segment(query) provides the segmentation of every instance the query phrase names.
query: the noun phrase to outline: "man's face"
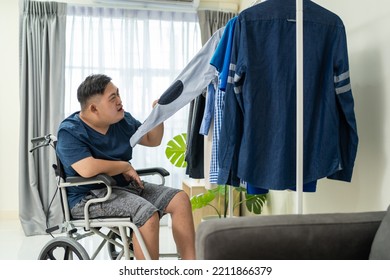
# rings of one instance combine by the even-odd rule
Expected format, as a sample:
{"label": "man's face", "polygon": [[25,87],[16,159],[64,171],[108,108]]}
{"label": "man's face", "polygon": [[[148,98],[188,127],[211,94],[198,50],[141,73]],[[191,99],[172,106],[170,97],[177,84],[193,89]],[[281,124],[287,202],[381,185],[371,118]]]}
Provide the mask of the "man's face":
{"label": "man's face", "polygon": [[98,103],[96,105],[99,114],[99,118],[103,121],[112,124],[119,122],[124,116],[124,111],[118,88],[111,82],[106,86],[106,88]]}

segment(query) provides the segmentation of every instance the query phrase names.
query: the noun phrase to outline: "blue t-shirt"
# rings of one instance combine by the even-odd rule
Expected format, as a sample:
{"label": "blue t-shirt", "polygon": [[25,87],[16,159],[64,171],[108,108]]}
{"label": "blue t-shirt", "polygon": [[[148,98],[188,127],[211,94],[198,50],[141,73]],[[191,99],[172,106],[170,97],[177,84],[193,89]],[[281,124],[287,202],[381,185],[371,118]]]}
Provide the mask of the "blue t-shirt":
{"label": "blue t-shirt", "polygon": [[[98,132],[90,127],[80,119],[79,111],[71,115],[60,124],[57,136],[58,140],[56,148],[57,154],[63,165],[66,176],[78,176],[77,172],[70,166],[83,159],[91,156],[98,159],[125,161],[130,161],[132,157],[132,148],[129,141],[131,137],[142,123],[132,117],[130,113],[126,112],[124,118],[117,123],[111,125],[105,135]],[[105,186],[100,184],[72,187],[67,188],[68,201],[70,209],[75,205],[92,189],[101,188]],[[112,177],[116,180],[117,185],[127,185],[128,183],[121,174]]]}
{"label": "blue t-shirt", "polygon": [[219,89],[225,92],[230,69],[230,60],[232,49],[233,40],[235,24],[238,18],[237,16],[229,20],[225,27],[224,32],[213,56],[210,61],[210,64],[216,68],[219,73]]}

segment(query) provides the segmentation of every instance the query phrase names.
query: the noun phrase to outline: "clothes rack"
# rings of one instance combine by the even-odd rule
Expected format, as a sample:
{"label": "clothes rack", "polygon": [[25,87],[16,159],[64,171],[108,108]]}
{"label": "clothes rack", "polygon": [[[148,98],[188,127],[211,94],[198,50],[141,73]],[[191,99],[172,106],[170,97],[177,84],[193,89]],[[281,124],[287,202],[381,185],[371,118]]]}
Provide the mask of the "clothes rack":
{"label": "clothes rack", "polygon": [[296,210],[297,214],[303,214],[303,116],[303,49],[303,0],[296,0],[296,65],[297,69],[296,74],[296,86],[297,84],[296,93],[297,104],[296,113],[297,116],[296,121],[296,147],[296,200],[297,206]]}

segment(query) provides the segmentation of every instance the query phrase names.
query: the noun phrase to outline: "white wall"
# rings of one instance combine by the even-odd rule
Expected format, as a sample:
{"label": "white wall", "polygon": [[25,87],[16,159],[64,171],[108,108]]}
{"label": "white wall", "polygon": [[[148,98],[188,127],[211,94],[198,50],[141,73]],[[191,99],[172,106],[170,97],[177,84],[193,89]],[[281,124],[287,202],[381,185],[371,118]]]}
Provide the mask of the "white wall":
{"label": "white wall", "polygon": [[[390,167],[387,162],[390,155],[390,117],[385,108],[390,108],[390,40],[389,32],[390,28],[390,3],[386,0],[376,0],[374,5],[368,1],[360,1],[346,0],[334,1],[316,0],[316,2],[339,15],[346,25],[349,47],[351,78],[356,107],[355,108],[360,142],[352,184],[324,179],[319,182],[317,193],[304,195],[304,213],[325,212],[338,212],[384,210],[390,203]],[[18,207],[18,178],[19,108],[18,37],[19,31],[18,24],[19,14],[18,1],[12,0],[1,0],[0,5],[0,33],[2,37],[0,43],[0,81],[2,86],[0,108],[0,176],[1,180],[0,189],[0,219],[11,217],[17,217]],[[295,194],[291,192],[272,192],[268,210],[272,213],[287,213],[295,211]],[[243,9],[251,5],[252,0],[242,0],[240,8]]]}
{"label": "white wall", "polygon": [[[343,0],[337,1],[313,0],[317,3],[340,16],[344,22],[347,32],[352,88],[355,101],[355,111],[360,142],[352,182],[346,183],[324,179],[319,181],[317,192],[313,194],[303,194],[303,205],[304,213],[334,212],[347,212],[379,210],[385,210],[390,203],[390,167],[388,163],[390,154],[390,120],[390,116],[385,108],[390,108],[390,38],[389,34],[390,26],[390,2],[386,0],[375,0],[374,2],[364,1]],[[296,196],[294,192],[272,192],[268,210],[272,213],[293,213],[297,210],[295,206]],[[251,6],[253,0],[241,0],[240,11]]]}
{"label": "white wall", "polygon": [[1,36],[0,43],[0,83],[1,87],[0,94],[0,176],[1,180],[0,187],[0,219],[12,217],[17,217],[18,203],[18,163],[19,123],[19,59],[19,46],[18,41],[19,31],[18,27],[19,23],[19,14],[18,1],[12,0],[2,0],[0,4],[0,32]]}

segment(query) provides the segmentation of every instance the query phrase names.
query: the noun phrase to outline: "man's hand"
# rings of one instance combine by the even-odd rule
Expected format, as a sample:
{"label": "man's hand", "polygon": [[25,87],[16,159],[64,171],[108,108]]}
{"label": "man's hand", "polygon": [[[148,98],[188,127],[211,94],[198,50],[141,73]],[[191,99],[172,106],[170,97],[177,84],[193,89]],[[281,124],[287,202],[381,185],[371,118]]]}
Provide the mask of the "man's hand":
{"label": "man's hand", "polygon": [[129,181],[135,180],[140,187],[143,188],[145,188],[144,187],[140,178],[138,174],[134,168],[129,164],[130,168],[130,169],[123,173],[122,173],[126,180]]}

